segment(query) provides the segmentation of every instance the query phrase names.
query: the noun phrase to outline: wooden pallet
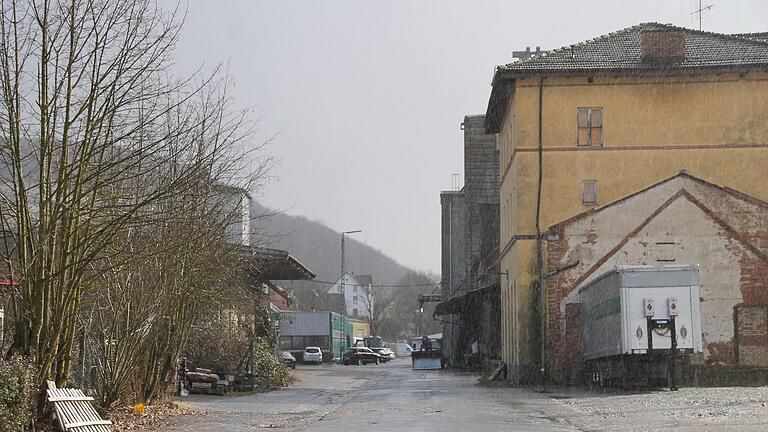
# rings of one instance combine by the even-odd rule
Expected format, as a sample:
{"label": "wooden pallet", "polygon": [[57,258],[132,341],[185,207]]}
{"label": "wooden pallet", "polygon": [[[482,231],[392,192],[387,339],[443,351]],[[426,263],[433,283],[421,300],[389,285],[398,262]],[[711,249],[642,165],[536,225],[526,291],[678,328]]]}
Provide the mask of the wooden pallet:
{"label": "wooden pallet", "polygon": [[48,401],[53,404],[61,428],[65,431],[92,432],[111,432],[109,426],[113,423],[108,420],[103,420],[93,407],[91,403],[94,398],[85,396],[81,389],[57,389],[54,381],[48,381],[48,388],[47,393]]}

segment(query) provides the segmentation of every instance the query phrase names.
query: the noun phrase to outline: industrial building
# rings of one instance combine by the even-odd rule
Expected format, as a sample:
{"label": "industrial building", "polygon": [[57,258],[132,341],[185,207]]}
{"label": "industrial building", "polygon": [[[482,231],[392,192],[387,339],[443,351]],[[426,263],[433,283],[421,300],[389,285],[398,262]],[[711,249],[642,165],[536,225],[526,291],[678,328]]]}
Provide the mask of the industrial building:
{"label": "industrial building", "polygon": [[281,313],[279,319],[279,342],[281,350],[291,352],[297,359],[301,360],[305,347],[312,346],[320,347],[325,361],[339,358],[349,344],[346,336],[353,333],[353,324],[335,312],[304,312],[292,311]]}
{"label": "industrial building", "polygon": [[464,133],[464,187],[457,191],[445,191],[441,193],[442,221],[442,300],[435,309],[435,313],[443,322],[443,333],[442,340],[443,354],[449,366],[460,367],[485,367],[499,358],[499,324],[500,320],[498,255],[499,205],[498,179],[499,171],[498,152],[495,135],[484,133],[485,119],[483,115],[465,116],[462,126]]}
{"label": "industrial building", "polygon": [[766,177],[768,162],[768,42],[759,35],[730,35],[699,31],[655,23],[645,23],[497,67],[485,119],[485,133],[497,134],[500,153],[500,274],[505,275],[501,284],[501,349],[510,377],[516,380],[569,379],[578,371],[579,340],[571,320],[578,320],[578,289],[607,267],[616,263],[633,264],[669,260],[682,264],[700,264],[703,293],[705,354],[698,361],[703,365],[738,365],[758,362],[768,346],[763,327],[739,333],[738,324],[748,317],[765,320],[759,293],[765,291],[768,244],[765,226]]}

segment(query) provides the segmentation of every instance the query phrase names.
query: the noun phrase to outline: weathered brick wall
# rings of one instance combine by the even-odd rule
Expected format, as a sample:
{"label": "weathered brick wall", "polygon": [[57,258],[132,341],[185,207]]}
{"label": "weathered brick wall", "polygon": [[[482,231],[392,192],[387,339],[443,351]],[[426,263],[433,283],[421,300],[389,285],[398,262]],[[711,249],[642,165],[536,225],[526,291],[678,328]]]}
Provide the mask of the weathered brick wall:
{"label": "weathered brick wall", "polygon": [[[547,275],[546,282],[548,298],[548,330],[547,337],[548,355],[547,360],[550,375],[556,382],[569,382],[573,383],[579,380],[582,364],[581,354],[582,350],[582,337],[580,319],[580,303],[561,303],[571,292],[573,285],[573,278],[562,265],[568,261],[569,243],[562,230],[551,232],[547,244]],[[586,241],[595,241],[588,235]]]}
{"label": "weathered brick wall", "polygon": [[653,264],[671,258],[673,263],[701,265],[702,326],[705,352],[699,361],[704,366],[730,367],[750,365],[768,367],[768,318],[753,311],[739,320],[734,307],[738,305],[768,305],[768,204],[723,188],[684,176],[647,190],[620,203],[595,212],[589,212],[551,227],[547,243],[547,360],[549,372],[555,381],[572,383],[582,368],[578,288],[618,264]]}
{"label": "weathered brick wall", "polygon": [[499,154],[497,148],[495,134],[486,134],[484,126],[485,115],[477,115],[464,117],[464,157],[465,179],[464,191],[466,199],[466,274],[468,283],[473,286],[468,289],[475,289],[498,281],[494,265],[499,243]]}
{"label": "weathered brick wall", "polygon": [[768,367],[768,306],[764,305],[738,305],[736,309],[737,335],[737,360],[739,366],[747,366]]}
{"label": "weathered brick wall", "polygon": [[[764,260],[750,256],[744,256],[741,261],[741,291],[744,298],[744,303],[751,304],[768,304],[768,263]],[[764,236],[768,239],[768,233]]]}
{"label": "weathered brick wall", "polygon": [[464,157],[465,179],[464,191],[475,201],[481,203],[499,203],[499,160],[495,134],[484,134],[484,115],[476,115],[474,116],[466,116],[463,123],[464,127]]}
{"label": "weathered brick wall", "polygon": [[[568,286],[564,272],[558,272],[558,266],[563,262],[564,256],[568,249],[562,230],[552,234],[547,244],[547,272],[550,276],[545,279],[548,292],[548,330],[547,337],[548,353],[547,362],[549,366],[550,374],[557,382],[567,382],[568,370],[574,368],[574,365],[568,363],[569,356],[566,348],[573,345],[567,341],[566,330],[566,316],[562,314],[560,302],[567,294]],[[580,348],[580,338],[579,340],[579,352]]]}
{"label": "weathered brick wall", "polygon": [[566,324],[565,337],[563,344],[566,348],[562,361],[562,369],[561,374],[563,382],[578,382],[581,376],[582,362],[582,335],[580,322],[581,316],[581,305],[577,303],[566,304],[565,313],[565,320]]}
{"label": "weathered brick wall", "polygon": [[641,45],[643,60],[644,62],[659,63],[681,61],[685,59],[686,47],[685,32],[681,31],[645,31],[641,33]]}
{"label": "weathered brick wall", "polygon": [[748,245],[751,253],[742,256],[740,263],[740,286],[744,304],[768,304],[768,215],[768,203],[759,200],[728,188],[724,187],[719,189],[724,193],[704,195],[700,197],[700,208],[707,216],[728,226],[728,236],[744,244]]}

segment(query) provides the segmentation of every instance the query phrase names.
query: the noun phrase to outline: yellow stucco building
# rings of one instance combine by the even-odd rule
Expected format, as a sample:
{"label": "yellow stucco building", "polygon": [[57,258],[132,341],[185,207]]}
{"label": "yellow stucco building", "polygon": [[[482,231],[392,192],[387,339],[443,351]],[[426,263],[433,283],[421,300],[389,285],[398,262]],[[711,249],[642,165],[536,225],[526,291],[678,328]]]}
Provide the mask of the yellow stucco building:
{"label": "yellow stucco building", "polygon": [[[696,31],[654,23],[646,23],[497,68],[486,116],[486,132],[497,133],[500,152],[500,252],[501,291],[502,313],[502,355],[513,377],[535,377],[547,363],[538,361],[544,350],[548,310],[545,265],[537,266],[537,255],[546,263],[547,228],[591,209],[624,198],[683,170],[714,184],[722,185],[768,201],[768,39],[765,34],[727,35]],[[543,292],[537,287],[544,280]]]}
{"label": "yellow stucco building", "polygon": [[370,335],[370,323],[366,320],[349,318],[348,316],[347,321],[352,325],[352,332],[351,336],[355,338],[362,338]]}

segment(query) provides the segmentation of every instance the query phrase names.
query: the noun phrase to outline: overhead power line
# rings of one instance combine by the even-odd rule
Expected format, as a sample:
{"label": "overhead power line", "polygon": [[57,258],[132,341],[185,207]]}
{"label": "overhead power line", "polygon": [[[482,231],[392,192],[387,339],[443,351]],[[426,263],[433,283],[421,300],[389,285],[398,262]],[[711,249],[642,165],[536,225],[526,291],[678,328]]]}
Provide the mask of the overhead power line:
{"label": "overhead power line", "polygon": [[[412,284],[390,285],[383,285],[375,284],[365,285],[357,284],[345,283],[345,286],[369,287],[376,288],[403,288],[414,287],[412,288],[421,287],[435,287],[439,286],[439,283],[432,283]],[[303,282],[316,283],[320,284],[333,285],[337,284],[339,282],[335,282],[316,280],[301,281]]]}

